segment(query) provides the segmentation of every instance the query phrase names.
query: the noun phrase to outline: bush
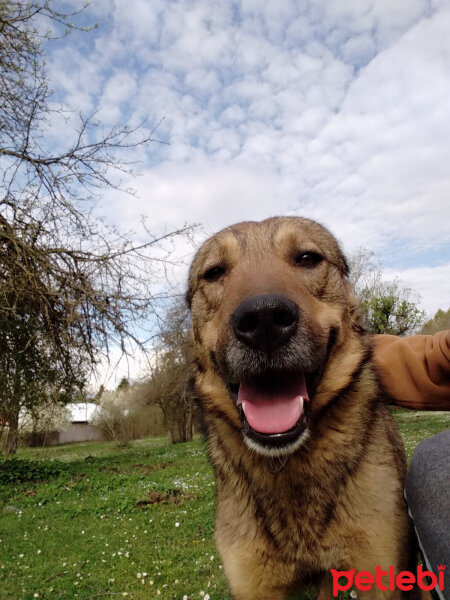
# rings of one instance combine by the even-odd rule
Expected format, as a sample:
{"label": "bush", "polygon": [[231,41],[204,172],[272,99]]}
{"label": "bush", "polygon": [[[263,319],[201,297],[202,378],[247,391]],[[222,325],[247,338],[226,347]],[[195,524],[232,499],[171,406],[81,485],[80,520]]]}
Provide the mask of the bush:
{"label": "bush", "polygon": [[108,439],[121,443],[149,436],[162,436],[166,434],[163,419],[163,414],[159,406],[148,406],[144,387],[140,383],[133,386],[120,389],[114,392],[108,391],[103,392],[99,401],[99,408],[91,424],[101,429]]}
{"label": "bush", "polygon": [[0,484],[16,484],[31,481],[45,481],[59,476],[67,470],[67,465],[54,461],[32,461],[24,459],[12,458],[0,462]]}

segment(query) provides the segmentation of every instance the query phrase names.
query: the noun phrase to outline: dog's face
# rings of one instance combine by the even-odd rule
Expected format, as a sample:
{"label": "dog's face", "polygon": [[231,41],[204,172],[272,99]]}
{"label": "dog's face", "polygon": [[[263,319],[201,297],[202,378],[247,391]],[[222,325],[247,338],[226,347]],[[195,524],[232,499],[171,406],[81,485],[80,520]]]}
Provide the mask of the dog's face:
{"label": "dog's face", "polygon": [[236,425],[240,426],[246,443],[261,454],[273,455],[290,453],[299,447],[308,437],[315,395],[332,352],[351,328],[351,291],[347,280],[348,268],[337,242],[327,230],[315,222],[295,217],[280,217],[258,222],[243,222],[223,230],[206,241],[197,253],[190,270],[188,300],[191,307],[195,348],[199,371],[197,382],[202,395]]}

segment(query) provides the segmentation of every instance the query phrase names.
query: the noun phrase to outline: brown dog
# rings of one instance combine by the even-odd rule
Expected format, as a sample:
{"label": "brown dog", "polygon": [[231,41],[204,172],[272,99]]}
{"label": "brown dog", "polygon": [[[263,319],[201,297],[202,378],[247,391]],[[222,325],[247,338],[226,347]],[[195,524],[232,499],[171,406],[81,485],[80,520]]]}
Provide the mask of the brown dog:
{"label": "brown dog", "polygon": [[[199,250],[190,269],[188,299],[191,309],[197,368],[196,387],[201,399],[209,450],[216,476],[216,542],[234,600],[281,600],[309,583],[318,583],[322,600],[332,598],[330,569],[375,572],[376,567],[415,570],[416,550],[403,497],[405,462],[403,448],[371,364],[370,337],[362,331],[357,306],[347,279],[348,267],[337,242],[327,230],[315,222],[300,218],[271,218],[260,223],[246,222],[227,228],[210,238]],[[358,593],[358,597],[392,599],[418,597],[416,589],[404,593],[396,589],[382,592],[374,584],[371,590]]]}

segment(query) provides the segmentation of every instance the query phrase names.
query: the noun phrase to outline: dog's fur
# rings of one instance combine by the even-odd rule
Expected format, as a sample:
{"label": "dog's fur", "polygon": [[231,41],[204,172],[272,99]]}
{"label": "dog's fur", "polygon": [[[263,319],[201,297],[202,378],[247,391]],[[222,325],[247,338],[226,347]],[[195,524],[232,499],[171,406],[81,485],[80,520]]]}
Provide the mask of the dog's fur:
{"label": "dog's fur", "polygon": [[[336,241],[327,230],[315,222],[302,218],[278,217],[259,222],[243,222],[223,230],[205,242],[194,259],[189,276],[188,301],[191,307],[197,371],[196,388],[201,400],[210,456],[216,477],[216,517],[215,538],[234,600],[283,600],[294,591],[312,583],[319,585],[319,599],[331,599],[330,569],[376,572],[375,567],[415,570],[416,550],[403,497],[405,458],[400,437],[383,399],[383,393],[371,362],[371,340],[361,326],[357,304],[348,281],[348,265]],[[304,372],[309,394],[304,421],[296,439],[280,445],[266,445],[253,438],[241,410],[236,407],[236,386],[248,378],[283,377],[284,372]],[[247,298],[273,293],[287,298],[298,307],[298,323],[294,336],[281,346],[270,352],[249,347],[236,337],[232,322],[234,312]],[[417,597],[417,592],[379,591],[374,585],[371,591],[358,592],[359,597],[392,599]]]}

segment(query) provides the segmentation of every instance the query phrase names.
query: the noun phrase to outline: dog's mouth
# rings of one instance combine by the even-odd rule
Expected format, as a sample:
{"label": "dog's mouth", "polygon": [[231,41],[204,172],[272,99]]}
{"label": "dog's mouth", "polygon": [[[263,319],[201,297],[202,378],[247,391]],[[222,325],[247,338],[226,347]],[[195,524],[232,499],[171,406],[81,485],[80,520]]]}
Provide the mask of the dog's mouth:
{"label": "dog's mouth", "polygon": [[291,447],[300,438],[307,428],[307,415],[309,408],[309,398],[304,374],[299,372],[267,373],[262,376],[244,381],[239,384],[229,386],[234,401],[239,410],[243,429],[244,436],[255,443],[259,447],[276,450]]}

